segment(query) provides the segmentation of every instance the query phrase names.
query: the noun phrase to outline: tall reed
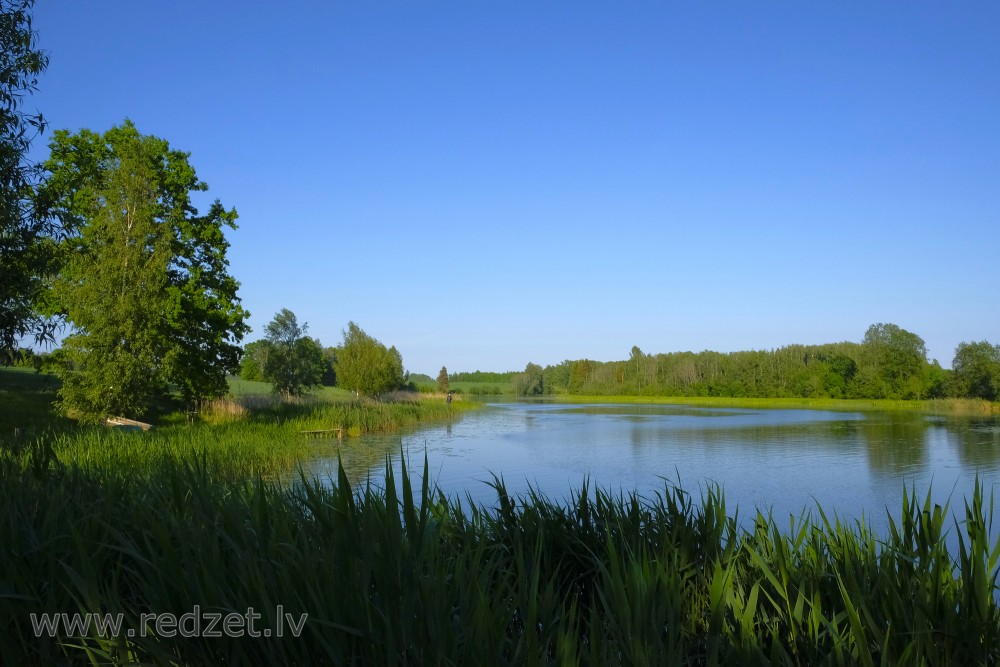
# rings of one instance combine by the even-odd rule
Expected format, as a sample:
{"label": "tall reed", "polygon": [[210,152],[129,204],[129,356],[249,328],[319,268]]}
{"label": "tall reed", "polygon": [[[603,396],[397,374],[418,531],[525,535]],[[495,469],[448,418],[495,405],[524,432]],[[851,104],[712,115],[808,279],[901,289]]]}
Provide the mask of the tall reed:
{"label": "tall reed", "polygon": [[[80,461],[67,466],[42,446],[0,454],[0,601],[1,664],[176,664],[407,665],[426,664],[753,665],[996,664],[1000,652],[997,578],[999,549],[989,522],[993,510],[980,485],[965,503],[964,520],[950,523],[948,510],[908,492],[886,535],[876,536],[862,524],[845,525],[818,510],[784,527],[762,512],[745,530],[727,512],[722,489],[710,488],[698,499],[671,485],[652,498],[605,492],[586,483],[567,501],[559,504],[534,491],[512,497],[499,477],[492,481],[497,500],[488,506],[443,496],[428,486],[427,462],[418,488],[405,468],[397,480],[388,465],[385,488],[350,488],[342,468],[335,486],[304,479],[286,487],[256,477],[222,477],[206,459],[163,457],[154,465],[135,470]],[[34,637],[30,613],[82,611],[124,614],[125,627],[139,628],[142,612],[188,613],[194,606],[220,613],[243,613],[250,605],[262,615],[258,627],[275,628],[278,604],[289,614],[309,613],[302,637],[185,638],[156,633],[142,637]],[[949,551],[949,530],[959,533],[957,550]]]}

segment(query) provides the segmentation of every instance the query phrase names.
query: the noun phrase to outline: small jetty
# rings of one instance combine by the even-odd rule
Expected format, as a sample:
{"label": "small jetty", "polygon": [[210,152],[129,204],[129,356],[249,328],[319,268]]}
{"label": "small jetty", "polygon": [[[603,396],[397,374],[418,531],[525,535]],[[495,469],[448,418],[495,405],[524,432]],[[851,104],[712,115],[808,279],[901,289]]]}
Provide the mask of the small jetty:
{"label": "small jetty", "polygon": [[152,429],[152,425],[147,423],[142,422],[121,417],[109,417],[104,422],[107,426],[124,430],[140,430],[144,432]]}
{"label": "small jetty", "polygon": [[327,437],[335,437],[339,440],[343,440],[343,433],[344,429],[340,427],[337,428],[299,431],[299,433],[308,437],[322,438]]}

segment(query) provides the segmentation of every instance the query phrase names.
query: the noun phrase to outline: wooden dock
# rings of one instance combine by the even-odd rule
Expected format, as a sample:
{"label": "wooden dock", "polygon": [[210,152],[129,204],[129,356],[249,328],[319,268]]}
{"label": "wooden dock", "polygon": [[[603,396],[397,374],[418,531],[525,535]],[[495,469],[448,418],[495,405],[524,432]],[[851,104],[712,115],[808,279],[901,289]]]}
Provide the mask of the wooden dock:
{"label": "wooden dock", "polygon": [[308,430],[300,431],[298,432],[308,437],[314,437],[319,438],[336,436],[338,440],[343,440],[343,428],[333,428],[331,429]]}
{"label": "wooden dock", "polygon": [[110,417],[103,422],[109,427],[120,428],[127,430],[135,430],[148,431],[152,428],[151,424],[146,423],[121,417]]}

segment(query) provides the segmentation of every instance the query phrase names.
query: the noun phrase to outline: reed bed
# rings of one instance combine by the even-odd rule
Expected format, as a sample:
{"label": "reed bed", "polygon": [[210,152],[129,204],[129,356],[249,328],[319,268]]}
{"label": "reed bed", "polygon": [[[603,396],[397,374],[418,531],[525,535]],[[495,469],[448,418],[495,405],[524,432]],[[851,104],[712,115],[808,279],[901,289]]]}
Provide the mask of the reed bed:
{"label": "reed bed", "polygon": [[0,449],[22,462],[33,451],[44,448],[61,464],[91,470],[116,469],[129,474],[144,474],[159,467],[162,463],[201,460],[217,477],[238,480],[258,475],[271,479],[292,477],[299,463],[316,457],[319,450],[330,456],[329,442],[308,437],[301,432],[341,428],[347,436],[356,436],[367,433],[390,433],[424,423],[454,419],[475,405],[447,405],[444,401],[412,400],[407,396],[397,397],[394,402],[363,399],[342,401],[302,399],[288,401],[267,397],[243,396],[222,407],[215,407],[217,414],[236,415],[231,418],[215,418],[204,424],[161,426],[144,433],[99,427],[64,428],[27,432],[15,438],[0,433]]}
{"label": "reed bed", "polygon": [[[1000,544],[992,541],[992,504],[979,487],[965,505],[964,520],[948,525],[949,510],[907,493],[887,535],[807,515],[784,527],[761,512],[746,530],[727,514],[723,491],[711,487],[698,499],[671,485],[652,498],[608,493],[585,484],[567,501],[558,504],[535,492],[512,497],[499,478],[493,480],[496,502],[484,507],[438,494],[413,474],[389,475],[384,488],[351,488],[342,469],[336,486],[303,479],[292,485],[221,477],[202,459],[164,458],[138,472],[105,465],[65,465],[42,445],[0,455],[0,603],[2,664],[569,665],[993,665],[998,659],[997,569]],[[183,614],[195,607],[225,614],[258,610],[261,628],[275,628],[277,609],[308,616],[301,637],[186,638],[153,632],[144,637],[36,637],[29,615],[47,612],[122,614],[127,628],[140,628],[142,612]],[[957,550],[949,551],[947,532],[958,533]]]}
{"label": "reed bed", "polygon": [[[62,464],[92,470],[116,469],[127,474],[146,474],[165,463],[199,460],[218,477],[237,480],[259,475],[267,478],[294,470],[297,464],[314,454],[314,444],[292,430],[277,424],[232,423],[212,426],[175,426],[159,428],[143,433],[97,427],[58,432],[40,439],[34,447],[43,446],[50,447],[54,457]],[[23,458],[33,447],[25,447],[20,451]]]}
{"label": "reed bed", "polygon": [[203,411],[203,417],[209,424],[221,424],[235,422],[247,422],[257,424],[281,424],[291,430],[310,430],[341,428],[353,435],[365,433],[386,433],[414,426],[422,422],[447,421],[479,406],[459,401],[449,404],[442,399],[425,398],[408,392],[397,392],[377,400],[362,398],[335,399],[311,396],[284,398],[277,395],[243,395],[210,402]]}

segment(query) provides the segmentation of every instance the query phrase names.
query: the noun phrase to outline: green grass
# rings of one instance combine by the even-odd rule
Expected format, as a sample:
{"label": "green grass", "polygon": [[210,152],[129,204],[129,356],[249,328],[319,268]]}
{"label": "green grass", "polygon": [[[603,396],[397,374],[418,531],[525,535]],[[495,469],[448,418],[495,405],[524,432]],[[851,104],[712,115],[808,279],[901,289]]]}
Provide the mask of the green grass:
{"label": "green grass", "polygon": [[0,368],[0,439],[13,436],[15,429],[31,434],[54,428],[63,428],[69,425],[69,421],[54,414],[52,407],[60,382],[55,376],[36,373],[33,369],[17,368]]}
{"label": "green grass", "polygon": [[134,474],[144,474],[166,463],[199,460],[220,478],[243,479],[256,475],[271,478],[293,471],[299,463],[315,454],[315,443],[283,425],[271,424],[232,423],[215,426],[198,425],[157,428],[145,433],[95,427],[58,433],[42,440],[51,450],[61,464],[75,466],[88,470],[116,469]]}
{"label": "green grass", "polygon": [[0,452],[5,447],[23,457],[38,446],[50,450],[61,464],[80,467],[87,470],[117,469],[138,474],[155,469],[166,462],[201,460],[217,476],[240,480],[256,474],[270,479],[287,478],[299,463],[316,457],[318,449],[335,456],[337,440],[315,440],[301,432],[342,427],[347,438],[369,433],[392,433],[426,423],[459,419],[465,410],[475,408],[474,404],[457,402],[449,406],[442,401],[410,400],[383,402],[364,399],[334,402],[316,398],[297,403],[275,402],[242,415],[230,416],[211,424],[176,425],[158,426],[147,432],[127,431],[102,427],[68,427],[58,430],[24,433],[16,437],[0,437]]}
{"label": "green grass", "polygon": [[228,376],[227,381],[231,395],[236,396],[271,393],[272,389],[271,383],[254,381],[248,381],[236,376]]}
{"label": "green grass", "polygon": [[[418,397],[402,393],[394,394],[381,401],[355,397],[352,392],[333,387],[320,387],[302,397],[287,400],[272,393],[270,383],[247,381],[234,377],[228,377],[231,397],[208,405],[204,418],[211,423],[236,420],[259,424],[283,423],[291,420],[290,428],[306,429],[339,426],[354,429],[355,433],[388,431],[411,426],[425,418],[430,419],[447,418],[473,407],[457,400],[450,409],[442,400]],[[10,435],[14,428],[28,429],[32,434],[46,430],[69,428],[73,422],[58,415],[53,406],[60,383],[57,377],[19,368],[0,368],[0,440]],[[158,414],[153,423],[169,426],[186,422],[186,415],[182,412]],[[224,414],[228,409],[232,414]]]}
{"label": "green grass", "polygon": [[[169,462],[200,460],[218,477],[239,480],[255,474],[270,479],[288,478],[301,462],[316,458],[318,450],[328,457],[338,441],[316,440],[301,434],[305,431],[341,428],[347,439],[364,434],[398,432],[425,423],[458,420],[465,411],[476,408],[476,404],[460,400],[448,405],[443,399],[402,394],[392,395],[383,400],[357,399],[347,391],[330,388],[290,401],[270,393],[270,384],[235,382],[236,397],[208,404],[199,423],[187,424],[184,413],[168,414],[160,418],[153,429],[145,433],[98,427],[82,427],[55,414],[52,406],[59,379],[19,369],[0,369],[0,449],[25,455],[39,446],[53,453],[60,463],[88,470],[117,469],[139,474]],[[268,393],[253,391],[263,387]]]}
{"label": "green grass", "polygon": [[[999,544],[991,541],[992,503],[978,491],[967,503],[962,523],[947,525],[948,510],[907,494],[887,536],[807,515],[786,527],[759,513],[751,529],[742,531],[728,515],[722,491],[711,489],[699,501],[669,485],[655,498],[610,494],[584,486],[566,503],[555,503],[536,493],[513,497],[497,479],[495,503],[477,508],[438,495],[424,484],[414,490],[409,474],[378,488],[350,489],[343,473],[334,489],[304,480],[290,487],[254,479],[221,479],[203,461],[165,459],[158,466],[138,471],[112,466],[63,466],[43,449],[0,456],[0,626],[0,664],[58,664],[539,665],[985,665],[1000,660],[1000,614],[996,603]],[[139,615],[148,612],[183,614],[194,608],[242,615],[251,605],[262,617],[257,627],[274,627],[278,604],[288,613],[309,615],[301,638],[186,638],[159,633],[144,637],[35,637],[29,615],[47,612],[122,613],[127,627],[139,628]],[[949,551],[947,532],[959,534],[957,551]]]}
{"label": "green grass", "polygon": [[969,415],[1000,414],[1000,403],[973,399],[893,400],[869,399],[791,398],[680,397],[614,396],[580,396],[563,394],[541,397],[555,402],[576,403],[648,404],[661,404],[758,409],[810,409],[859,412],[872,411],[904,411],[937,414]]}
{"label": "green grass", "polygon": [[[230,394],[237,397],[248,395],[264,395],[272,393],[272,386],[269,382],[248,381],[236,376],[228,376],[227,381],[229,386]],[[333,387],[321,386],[308,393],[310,395],[331,398],[347,398],[354,397],[352,393],[340,388]]]}
{"label": "green grass", "polygon": [[452,390],[459,391],[467,396],[474,397],[481,394],[487,398],[498,395],[503,396],[514,396],[513,383],[493,383],[471,382],[451,382],[450,386]]}

